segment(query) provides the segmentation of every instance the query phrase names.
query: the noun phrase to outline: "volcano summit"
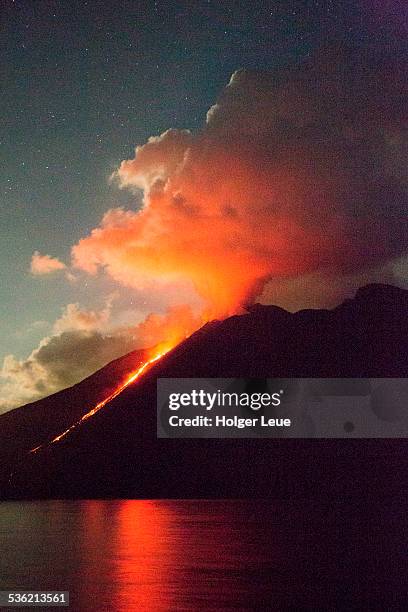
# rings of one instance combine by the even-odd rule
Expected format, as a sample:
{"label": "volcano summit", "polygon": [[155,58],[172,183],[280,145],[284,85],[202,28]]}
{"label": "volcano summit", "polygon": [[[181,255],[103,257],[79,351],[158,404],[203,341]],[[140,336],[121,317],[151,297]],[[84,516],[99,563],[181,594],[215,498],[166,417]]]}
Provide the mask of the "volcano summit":
{"label": "volcano summit", "polygon": [[[316,377],[347,378],[408,377],[408,291],[385,285],[370,285],[358,290],[355,297],[332,310],[305,310],[292,314],[275,307],[253,306],[247,314],[209,323],[155,362],[132,384],[126,385],[89,418],[82,417],[90,411],[90,397],[101,402],[101,380],[112,383],[119,372],[146,361],[141,354],[133,354],[120,359],[78,385],[31,405],[16,409],[0,417],[2,482],[1,498],[128,497],[132,498],[191,497],[301,496],[402,494],[407,484],[406,456],[407,442],[403,440],[324,440],[270,439],[240,440],[156,439],[156,378],[212,377],[237,378],[243,377],[260,378]],[[58,443],[51,443],[65,428],[79,422]],[[39,446],[41,451],[30,454],[30,450]]]}

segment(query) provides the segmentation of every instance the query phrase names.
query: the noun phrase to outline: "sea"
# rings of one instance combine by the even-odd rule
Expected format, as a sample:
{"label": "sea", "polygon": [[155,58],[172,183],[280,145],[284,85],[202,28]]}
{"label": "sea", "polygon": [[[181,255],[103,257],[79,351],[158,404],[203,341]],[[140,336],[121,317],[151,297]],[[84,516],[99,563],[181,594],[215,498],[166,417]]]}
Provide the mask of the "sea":
{"label": "sea", "polygon": [[76,611],[105,611],[288,610],[298,611],[365,610],[408,610],[408,539],[406,505],[395,499],[377,500],[306,500],[109,500],[6,502],[0,503],[0,590],[69,591],[70,609]]}

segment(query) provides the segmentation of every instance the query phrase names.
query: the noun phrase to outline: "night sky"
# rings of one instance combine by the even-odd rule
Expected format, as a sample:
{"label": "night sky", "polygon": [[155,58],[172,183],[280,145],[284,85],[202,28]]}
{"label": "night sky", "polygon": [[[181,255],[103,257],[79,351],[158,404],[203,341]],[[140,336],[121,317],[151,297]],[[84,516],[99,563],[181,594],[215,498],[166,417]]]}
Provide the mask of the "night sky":
{"label": "night sky", "polygon": [[0,108],[1,194],[1,275],[0,360],[10,352],[20,359],[26,358],[43,337],[51,334],[52,326],[68,303],[79,303],[82,309],[103,309],[105,296],[116,291],[116,324],[139,321],[156,306],[147,299],[139,300],[137,292],[125,291],[105,276],[69,279],[64,272],[42,277],[30,275],[30,261],[35,250],[69,262],[70,247],[98,225],[103,214],[112,206],[134,207],[134,195],[109,182],[109,177],[122,160],[133,156],[135,146],[171,127],[198,130],[205,121],[206,113],[234,71],[240,68],[267,70],[296,65],[322,46],[332,44],[383,49],[385,53],[402,54],[406,23],[404,2],[367,0],[359,2],[302,1],[292,2],[143,2],[139,1],[89,2],[2,0],[0,12],[1,94]]}

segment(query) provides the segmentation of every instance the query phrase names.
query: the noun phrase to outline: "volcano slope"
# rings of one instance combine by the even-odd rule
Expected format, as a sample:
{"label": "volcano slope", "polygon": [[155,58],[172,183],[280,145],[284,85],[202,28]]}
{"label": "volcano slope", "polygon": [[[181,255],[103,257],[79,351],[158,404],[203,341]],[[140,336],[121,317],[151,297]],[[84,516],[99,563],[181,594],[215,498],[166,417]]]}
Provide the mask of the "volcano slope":
{"label": "volcano slope", "polygon": [[51,439],[82,417],[89,407],[100,401],[125,379],[129,371],[145,361],[147,350],[137,350],[115,360],[74,386],[65,389],[43,399],[28,404],[0,415],[0,483],[6,477],[11,463],[20,461],[32,448],[40,444],[45,440]]}
{"label": "volcano slope", "polygon": [[[158,377],[242,377],[265,378],[314,377],[408,377],[408,291],[387,285],[369,285],[358,290],[354,298],[331,310],[304,310],[293,314],[273,306],[253,305],[247,314],[209,323],[159,360],[140,378],[91,418],[76,428],[60,442],[46,446],[36,454],[16,453],[12,447],[4,454],[5,470],[13,476],[2,480],[2,498],[85,498],[298,497],[406,495],[408,476],[406,461],[408,446],[407,440],[385,439],[228,439],[156,439],[156,385]],[[64,415],[64,426],[81,412],[80,395],[72,408],[71,391],[67,390],[28,407],[19,408],[11,413],[17,428],[14,432],[11,420],[6,434],[9,439],[30,437],[31,423],[35,411],[55,411]],[[36,442],[46,442],[52,430],[37,429]],[[97,373],[101,380],[108,376],[108,366]],[[83,412],[90,408],[88,396],[82,405]],[[81,393],[87,394],[87,384],[84,380]]]}

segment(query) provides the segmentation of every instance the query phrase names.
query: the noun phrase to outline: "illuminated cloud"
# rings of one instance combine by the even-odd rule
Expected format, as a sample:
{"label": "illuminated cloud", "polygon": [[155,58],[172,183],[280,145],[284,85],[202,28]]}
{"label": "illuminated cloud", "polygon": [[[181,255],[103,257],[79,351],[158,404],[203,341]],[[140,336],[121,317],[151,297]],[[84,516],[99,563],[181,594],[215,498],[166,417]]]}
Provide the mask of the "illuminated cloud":
{"label": "illuminated cloud", "polygon": [[187,305],[180,305],[169,308],[165,314],[152,313],[133,330],[140,346],[145,347],[151,347],[163,343],[173,346],[189,335],[203,324],[203,320],[193,312],[193,310]]}
{"label": "illuminated cloud", "polygon": [[80,308],[78,303],[68,304],[65,308],[60,318],[54,323],[53,330],[55,334],[76,330],[81,331],[92,331],[103,330],[109,321],[112,304],[112,300],[108,300],[105,308],[100,311],[92,310],[85,310]]}
{"label": "illuminated cloud", "polygon": [[236,72],[207,115],[207,123],[197,135],[184,130],[169,130],[136,148],[135,158],[123,161],[115,175],[119,187],[144,192],[143,207],[137,211],[114,209],[105,214],[99,227],[72,248],[73,265],[93,275],[100,269],[123,285],[141,288],[168,282],[191,285],[204,300],[206,316],[223,316],[237,311],[241,304],[259,294],[268,280],[295,279],[318,273],[337,278],[381,266],[407,251],[407,196],[406,143],[403,136],[405,79],[403,66],[333,49],[325,51],[298,68],[269,74],[242,70]]}
{"label": "illuminated cloud", "polygon": [[104,335],[99,332],[79,331],[68,331],[57,335],[45,338],[26,360],[18,360],[12,355],[6,355],[0,375],[2,381],[1,390],[0,413],[25,403],[34,401],[78,382],[110,362],[135,348],[133,339],[129,336]]}
{"label": "illuminated cloud", "polygon": [[0,372],[1,388],[0,413],[27,402],[36,400],[76,383],[116,358],[134,349],[136,341],[128,329],[123,332],[112,332],[108,329],[112,300],[108,299],[105,307],[99,311],[80,309],[79,304],[70,304],[65,307],[60,318],[55,321],[51,335],[45,337],[26,359],[20,360],[11,354],[5,357],[2,370]]}
{"label": "illuminated cloud", "polygon": [[[320,306],[323,293],[327,304],[333,305],[366,281],[391,280],[405,274],[408,248],[406,139],[404,130],[406,90],[405,65],[336,49],[324,50],[299,67],[268,73],[240,70],[234,73],[217,101],[208,112],[206,123],[199,132],[171,129],[137,147],[134,158],[123,161],[113,177],[119,187],[135,193],[135,210],[113,209],[106,212],[100,224],[72,248],[72,263],[75,270],[93,275],[103,272],[120,284],[137,290],[138,296],[161,294],[161,310],[173,305],[166,315],[153,313],[136,327],[111,328],[109,303],[101,311],[83,310],[71,303],[53,327],[53,331],[25,361],[8,356],[2,369],[6,401],[23,403],[74,383],[111,360],[135,348],[184,337],[208,319],[238,312],[241,305],[262,295],[265,300],[289,307]],[[66,268],[61,261],[35,252],[30,269],[36,275]],[[174,307],[175,290],[180,304]],[[77,278],[69,269],[71,283]]]}
{"label": "illuminated cloud", "polygon": [[60,318],[53,325],[52,335],[46,336],[26,359],[19,360],[13,355],[6,356],[0,374],[0,413],[20,405],[34,401],[77,383],[115,359],[137,348],[152,347],[164,342],[175,344],[201,325],[202,321],[196,318],[188,306],[178,306],[169,309],[167,313],[150,315],[138,325],[111,329],[111,312],[114,296],[109,296],[104,308],[98,311],[81,309],[78,304],[70,304],[65,307]]}
{"label": "illuminated cloud", "polygon": [[44,275],[52,273],[56,271],[64,270],[66,268],[65,264],[58,259],[47,255],[42,255],[37,251],[35,251],[32,257],[31,261],[30,270],[33,275]]}

